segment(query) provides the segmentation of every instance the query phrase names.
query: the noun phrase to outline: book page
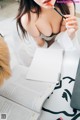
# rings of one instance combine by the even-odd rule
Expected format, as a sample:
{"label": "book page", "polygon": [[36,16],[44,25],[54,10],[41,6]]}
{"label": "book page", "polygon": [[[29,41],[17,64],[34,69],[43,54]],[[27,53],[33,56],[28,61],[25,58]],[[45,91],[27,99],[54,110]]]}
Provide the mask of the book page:
{"label": "book page", "polygon": [[30,80],[40,81],[45,82],[56,83],[58,82],[61,70],[63,58],[63,50],[61,49],[48,49],[42,48],[44,49],[40,48],[37,48],[37,49],[34,56],[33,60],[30,67],[29,68],[26,78]]}
{"label": "book page", "polygon": [[16,84],[11,82],[11,83],[8,84],[3,87],[5,88],[1,88],[0,91],[0,95],[4,96],[4,97],[9,99],[25,107],[27,107],[31,109],[34,109],[34,107],[41,94],[39,92],[35,91],[32,89],[27,88],[23,86],[19,85]]}
{"label": "book page", "polygon": [[39,118],[39,113],[36,112],[24,107],[9,100],[1,96],[0,97],[0,115],[2,118],[1,114],[2,116],[3,114],[7,116],[6,117],[5,120],[37,120],[38,116]]}
{"label": "book page", "polygon": [[43,104],[45,100],[50,94],[53,90],[55,86],[55,84],[50,85],[42,92],[32,89],[29,89],[26,85],[26,87],[19,84],[17,84],[10,82],[10,83],[5,85],[4,87],[0,88],[0,95],[18,104],[24,107],[31,109],[35,111],[40,112]]}

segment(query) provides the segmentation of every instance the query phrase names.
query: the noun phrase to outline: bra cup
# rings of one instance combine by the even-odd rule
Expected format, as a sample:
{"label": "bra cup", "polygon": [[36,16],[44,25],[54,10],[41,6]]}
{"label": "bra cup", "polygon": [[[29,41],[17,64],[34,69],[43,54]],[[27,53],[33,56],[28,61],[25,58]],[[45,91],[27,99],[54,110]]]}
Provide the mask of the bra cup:
{"label": "bra cup", "polygon": [[43,40],[49,41],[55,38],[58,33],[54,34],[53,32],[50,36],[46,36],[43,34],[40,35],[40,38],[45,39]]}

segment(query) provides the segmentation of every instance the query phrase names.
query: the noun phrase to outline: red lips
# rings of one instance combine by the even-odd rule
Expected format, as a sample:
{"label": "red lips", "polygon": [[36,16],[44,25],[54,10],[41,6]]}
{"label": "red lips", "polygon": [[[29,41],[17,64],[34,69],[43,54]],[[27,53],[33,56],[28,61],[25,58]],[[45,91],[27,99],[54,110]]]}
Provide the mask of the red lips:
{"label": "red lips", "polygon": [[43,2],[45,4],[51,1],[52,0],[47,0]]}

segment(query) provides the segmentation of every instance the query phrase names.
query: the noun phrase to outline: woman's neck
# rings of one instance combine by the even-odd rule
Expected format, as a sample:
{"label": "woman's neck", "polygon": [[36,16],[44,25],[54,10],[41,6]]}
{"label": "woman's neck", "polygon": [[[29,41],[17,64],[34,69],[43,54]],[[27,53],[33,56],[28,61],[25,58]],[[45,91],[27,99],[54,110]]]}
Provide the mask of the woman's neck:
{"label": "woman's neck", "polygon": [[45,8],[41,7],[41,12],[45,12],[44,13],[52,9],[53,8]]}

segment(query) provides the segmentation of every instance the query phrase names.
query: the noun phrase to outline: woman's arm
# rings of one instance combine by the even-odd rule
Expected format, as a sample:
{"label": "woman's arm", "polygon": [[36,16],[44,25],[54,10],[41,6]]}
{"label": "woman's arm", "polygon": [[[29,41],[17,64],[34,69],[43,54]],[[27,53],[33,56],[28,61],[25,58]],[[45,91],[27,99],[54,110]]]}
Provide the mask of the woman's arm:
{"label": "woman's arm", "polygon": [[[69,6],[70,15],[74,16],[75,11],[74,4],[72,3],[67,3],[68,8]],[[61,31],[60,29],[61,32],[66,30],[66,22],[64,18],[61,24]]]}
{"label": "woman's arm", "polygon": [[39,37],[33,37],[36,42],[38,46],[42,47],[44,47],[42,46],[47,47],[47,45],[46,41],[42,39]]}
{"label": "woman's arm", "polygon": [[66,19],[66,26],[68,34],[72,40],[74,38],[75,34],[78,29],[78,23],[77,19],[75,15],[75,11],[74,4],[72,3],[68,3],[68,6],[70,11],[70,15],[65,15]]}
{"label": "woman's arm", "polygon": [[75,13],[75,11],[74,4],[72,3],[67,3],[68,6],[70,11],[70,15],[65,15],[66,19],[67,20],[63,20],[62,25],[62,29],[61,30],[62,32],[64,28],[64,31],[67,29],[68,34],[72,40],[74,38],[75,34],[78,29],[78,22],[76,17],[74,13]]}
{"label": "woman's arm", "polygon": [[[21,23],[23,27],[25,30],[26,31],[33,37],[36,42],[38,46],[43,47],[45,45],[45,41],[39,37],[38,36],[39,36],[39,32],[35,26],[34,27],[34,22],[33,24],[31,23],[30,22],[28,18],[28,14],[24,14],[21,19]],[[37,34],[37,37],[36,35]]]}

